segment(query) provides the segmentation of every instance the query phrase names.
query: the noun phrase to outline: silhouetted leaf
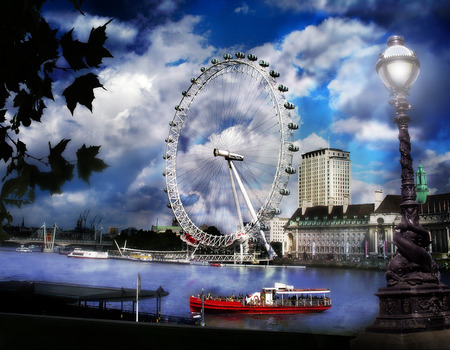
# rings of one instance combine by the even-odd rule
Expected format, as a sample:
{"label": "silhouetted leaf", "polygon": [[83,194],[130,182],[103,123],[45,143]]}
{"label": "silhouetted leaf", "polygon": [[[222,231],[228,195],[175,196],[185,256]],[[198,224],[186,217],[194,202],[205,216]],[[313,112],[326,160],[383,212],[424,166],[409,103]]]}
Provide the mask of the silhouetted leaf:
{"label": "silhouetted leaf", "polygon": [[83,15],[84,15],[84,14],[81,9],[81,7],[83,0],[70,0],[75,8],[76,9]]}
{"label": "silhouetted leaf", "polygon": [[86,55],[87,49],[87,44],[81,42],[77,40],[73,40],[72,35],[73,29],[62,36],[60,43],[63,51],[63,55],[69,64],[72,69],[77,70],[88,68],[86,64],[83,59]]}
{"label": "silhouetted leaf", "polygon": [[95,98],[94,94],[93,89],[98,88],[103,86],[99,81],[97,76],[91,72],[86,75],[76,78],[74,82],[68,87],[64,90],[63,95],[66,99],[67,106],[73,115],[75,107],[76,108],[77,103],[86,106],[92,113],[92,102]]}
{"label": "silhouetted leaf", "polygon": [[88,45],[86,56],[86,63],[91,67],[97,67],[101,64],[104,57],[113,57],[109,51],[103,46],[107,38],[106,33],[106,25],[113,21],[111,20],[104,25],[96,28],[92,28],[88,41],[87,45]]}
{"label": "silhouetted leaf", "polygon": [[85,144],[76,152],[77,157],[77,161],[78,177],[89,184],[89,179],[91,175],[92,171],[101,172],[109,166],[102,160],[96,157],[99,152],[100,146],[94,146],[86,147]]}
{"label": "silhouetted leaf", "polygon": [[48,159],[51,170],[50,172],[44,172],[40,173],[38,179],[37,184],[43,189],[49,190],[51,194],[62,193],[61,187],[66,181],[70,181],[73,177],[73,173],[74,165],[70,164],[62,155],[67,145],[70,140],[63,139],[53,148],[49,142],[50,153]]}
{"label": "silhouetted leaf", "polygon": [[33,202],[35,197],[34,190],[29,184],[29,178],[28,174],[21,174],[16,177],[6,180],[3,184],[1,191],[1,199],[6,203],[14,202],[11,203],[19,207],[23,204],[27,204]]}
{"label": "silhouetted leaf", "polygon": [[0,158],[1,160],[2,158],[5,163],[12,157],[13,152],[13,148],[6,142],[7,128],[0,128]]}

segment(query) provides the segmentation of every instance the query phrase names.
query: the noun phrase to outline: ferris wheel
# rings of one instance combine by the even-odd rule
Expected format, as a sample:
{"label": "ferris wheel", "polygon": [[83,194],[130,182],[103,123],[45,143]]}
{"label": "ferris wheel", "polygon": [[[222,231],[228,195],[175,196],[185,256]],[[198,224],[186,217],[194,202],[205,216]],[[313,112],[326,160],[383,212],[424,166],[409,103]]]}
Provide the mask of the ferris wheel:
{"label": "ferris wheel", "polygon": [[[290,194],[287,186],[290,175],[295,173],[292,163],[293,153],[299,150],[293,141],[293,133],[299,126],[292,121],[290,111],[296,107],[282,95],[288,88],[275,82],[280,73],[273,70],[268,71],[269,63],[250,54],[246,58],[243,53],[237,52],[234,57],[226,53],[222,61],[213,59],[209,68],[202,67],[200,76],[191,79],[191,86],[182,93],[181,101],[175,108],[175,112],[166,141],[165,164],[164,173],[170,208],[183,231],[181,237],[188,244],[194,246],[226,247],[236,243],[246,243],[250,237],[261,235],[270,255],[275,254],[265,240],[262,229],[274,215],[280,214],[279,206],[283,197]],[[213,225],[221,234],[206,233],[204,229]]]}

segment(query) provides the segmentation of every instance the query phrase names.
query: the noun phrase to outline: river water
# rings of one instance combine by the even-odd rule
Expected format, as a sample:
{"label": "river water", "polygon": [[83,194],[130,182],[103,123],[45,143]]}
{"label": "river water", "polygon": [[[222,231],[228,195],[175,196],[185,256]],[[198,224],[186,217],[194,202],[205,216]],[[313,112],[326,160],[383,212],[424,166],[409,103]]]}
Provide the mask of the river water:
{"label": "river water", "polygon": [[[207,292],[216,295],[244,294],[259,291],[263,287],[273,286],[275,282],[285,283],[298,288],[331,288],[332,308],[322,313],[312,314],[278,315],[206,315],[206,326],[311,333],[321,333],[347,335],[356,335],[374,320],[378,313],[378,298],[374,295],[380,287],[386,287],[384,271],[349,270],[345,269],[277,267],[267,268],[243,267],[220,267],[165,263],[128,261],[115,259],[95,260],[69,258],[65,255],[37,252],[22,254],[7,248],[0,250],[0,280],[28,280],[82,284],[96,286],[136,288],[137,274],[141,276],[142,289],[156,290],[160,286],[171,294],[162,299],[162,315],[190,317],[189,295],[201,293],[202,288]],[[139,301],[139,310],[154,313],[156,308],[156,301],[151,299]],[[442,281],[448,285],[450,275],[442,273]],[[108,307],[115,307],[108,302]]]}

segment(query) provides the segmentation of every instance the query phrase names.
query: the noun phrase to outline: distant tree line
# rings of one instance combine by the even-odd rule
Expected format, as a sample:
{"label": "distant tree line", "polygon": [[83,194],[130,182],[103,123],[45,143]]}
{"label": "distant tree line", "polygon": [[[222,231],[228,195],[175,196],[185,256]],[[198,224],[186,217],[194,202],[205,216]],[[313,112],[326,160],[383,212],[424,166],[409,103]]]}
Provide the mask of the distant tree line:
{"label": "distant tree line", "polygon": [[126,247],[129,248],[141,249],[150,250],[161,250],[172,251],[181,250],[185,249],[184,244],[180,238],[171,230],[166,230],[165,233],[158,233],[153,231],[149,231],[140,229],[137,233],[129,235],[127,232],[123,232],[118,236],[115,239],[117,243],[120,247],[123,247],[126,240]]}

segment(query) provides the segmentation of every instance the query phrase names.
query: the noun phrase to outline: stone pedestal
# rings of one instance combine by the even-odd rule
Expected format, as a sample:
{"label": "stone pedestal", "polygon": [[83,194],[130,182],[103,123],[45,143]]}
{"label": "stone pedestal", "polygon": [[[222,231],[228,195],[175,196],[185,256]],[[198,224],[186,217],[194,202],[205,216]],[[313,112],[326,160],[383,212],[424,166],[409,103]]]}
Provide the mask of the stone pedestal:
{"label": "stone pedestal", "polygon": [[445,284],[427,284],[418,286],[400,285],[392,287],[380,288],[376,294],[379,299],[379,313],[374,322],[366,328],[366,332],[361,333],[356,339],[351,342],[351,349],[357,350],[362,349],[366,350],[375,349],[450,349],[450,289]]}
{"label": "stone pedestal", "polygon": [[450,329],[450,289],[445,284],[428,284],[430,285],[412,286],[408,285],[382,288],[375,294],[379,299],[379,314],[373,323],[365,329],[369,332],[390,333],[408,333],[422,331]]}

